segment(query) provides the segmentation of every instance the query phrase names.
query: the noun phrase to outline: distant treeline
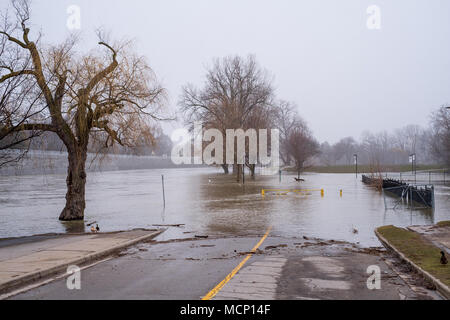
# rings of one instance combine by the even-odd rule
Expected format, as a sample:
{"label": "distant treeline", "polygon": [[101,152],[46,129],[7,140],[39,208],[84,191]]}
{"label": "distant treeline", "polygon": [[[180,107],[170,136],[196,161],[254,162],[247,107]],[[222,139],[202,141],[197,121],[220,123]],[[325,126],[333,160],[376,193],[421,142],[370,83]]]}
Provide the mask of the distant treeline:
{"label": "distant treeline", "polygon": [[[116,154],[142,156],[145,155],[166,156],[170,156],[172,145],[171,138],[161,132],[154,139],[153,145],[145,144],[134,146],[132,148],[118,145],[107,149],[103,149],[102,152],[106,152],[109,154]],[[14,149],[23,150],[55,151],[65,152],[66,148],[60,138],[54,132],[42,132],[36,135],[31,139],[26,139],[26,136],[31,133],[24,131],[19,133],[19,134],[23,136],[23,142],[14,146]],[[94,142],[88,146],[88,152],[92,153],[96,153],[102,148]],[[0,141],[0,150],[3,145],[8,145],[12,139],[21,139],[16,136],[12,137],[6,137]]]}
{"label": "distant treeline", "polygon": [[358,141],[352,137],[348,137],[344,138],[332,145],[327,142],[320,144],[320,153],[315,159],[314,164],[321,166],[330,166],[349,165],[354,164],[354,155],[357,155],[359,164],[364,165],[405,165],[409,164],[409,157],[412,153],[416,155],[416,164],[437,164],[450,167],[450,111],[447,107],[442,107],[432,114],[432,119],[429,128],[423,128],[417,125],[408,125],[402,128],[394,130],[390,132],[385,131],[377,133],[367,131],[363,133],[361,139]]}

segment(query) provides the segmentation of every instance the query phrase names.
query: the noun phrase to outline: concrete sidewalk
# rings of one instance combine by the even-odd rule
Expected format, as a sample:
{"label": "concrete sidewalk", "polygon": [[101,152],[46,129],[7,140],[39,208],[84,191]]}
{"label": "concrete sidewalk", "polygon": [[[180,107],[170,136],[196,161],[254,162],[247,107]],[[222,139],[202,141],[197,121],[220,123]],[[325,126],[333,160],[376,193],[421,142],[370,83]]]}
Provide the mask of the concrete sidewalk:
{"label": "concrete sidewalk", "polygon": [[412,231],[418,233],[423,237],[433,243],[434,245],[450,255],[450,224],[446,225],[442,225],[436,224],[438,225],[416,226],[411,226],[407,228]]}
{"label": "concrete sidewalk", "polygon": [[130,231],[110,233],[89,234],[75,235],[64,235],[34,242],[26,242],[4,246],[0,246],[0,293],[5,293],[17,287],[25,285],[37,280],[48,277],[55,274],[65,272],[68,266],[73,265],[81,266],[84,264],[95,261],[118,252],[122,249],[140,242],[151,239],[160,234],[164,229],[159,230],[155,229],[151,230],[139,229]]}
{"label": "concrete sidewalk", "polygon": [[449,265],[444,265],[440,264],[440,251],[444,251],[447,255],[450,254],[450,222],[444,221],[435,225],[417,226],[410,226],[405,229],[392,226],[386,226],[375,229],[375,234],[386,248],[390,250],[436,287],[440,294],[450,300],[449,271]]}

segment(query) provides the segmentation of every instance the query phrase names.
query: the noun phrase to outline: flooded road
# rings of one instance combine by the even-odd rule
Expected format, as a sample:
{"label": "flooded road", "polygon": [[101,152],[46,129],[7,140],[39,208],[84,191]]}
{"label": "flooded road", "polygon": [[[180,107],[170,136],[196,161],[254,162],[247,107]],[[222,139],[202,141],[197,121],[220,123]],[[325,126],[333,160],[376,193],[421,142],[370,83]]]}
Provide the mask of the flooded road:
{"label": "flooded road", "polygon": [[[382,194],[365,185],[352,174],[303,174],[305,182],[297,183],[293,176],[284,172],[280,183],[278,176],[257,176],[255,180],[246,177],[245,185],[237,183],[233,175],[224,176],[218,168],[199,169],[162,169],[92,173],[88,175],[85,223],[97,221],[102,231],[113,231],[137,228],[152,228],[154,224],[185,224],[184,228],[177,230],[181,234],[191,232],[197,234],[226,236],[261,235],[271,226],[273,236],[294,237],[306,236],[348,241],[366,246],[380,245],[372,230],[379,226],[390,224],[401,226],[416,224],[431,224],[443,220],[450,220],[450,187],[436,186],[436,209],[409,209],[405,206],[392,210],[386,210]],[[0,238],[26,236],[37,234],[89,231],[83,222],[58,222],[58,216],[64,206],[65,186],[65,175],[48,175],[44,176],[20,176],[0,177]],[[324,189],[324,197],[317,190],[301,195],[292,194],[280,195],[268,193],[262,198],[261,189]],[[166,205],[164,209],[160,174],[164,174]],[[387,198],[388,203],[395,201]]]}

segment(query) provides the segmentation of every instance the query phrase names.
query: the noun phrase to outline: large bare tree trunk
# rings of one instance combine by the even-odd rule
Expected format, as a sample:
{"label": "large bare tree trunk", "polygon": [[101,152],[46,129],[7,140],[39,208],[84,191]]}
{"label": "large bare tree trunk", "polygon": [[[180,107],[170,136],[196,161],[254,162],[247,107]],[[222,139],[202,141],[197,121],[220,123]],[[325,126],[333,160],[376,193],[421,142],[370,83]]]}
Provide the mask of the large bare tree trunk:
{"label": "large bare tree trunk", "polygon": [[251,177],[255,177],[255,174],[256,164],[249,164],[248,167],[249,168],[251,173]]}
{"label": "large bare tree trunk", "polygon": [[69,151],[68,157],[69,163],[68,170],[68,174],[66,182],[67,184],[66,203],[65,207],[61,213],[59,219],[63,221],[84,220],[85,200],[85,191],[86,177],[85,166],[87,155],[87,147],[78,147],[74,150]]}
{"label": "large bare tree trunk", "polygon": [[243,168],[243,165],[238,164],[237,166],[236,173],[236,181],[239,182],[241,181],[242,172]]}
{"label": "large bare tree trunk", "polygon": [[222,164],[224,165],[221,165],[224,171],[224,174],[229,174],[229,166],[226,164]]}
{"label": "large bare tree trunk", "polygon": [[110,45],[102,40],[100,31],[98,44],[110,51],[111,59],[109,63],[105,61],[105,54],[94,52],[81,56],[71,49],[76,47],[76,40],[71,38],[58,45],[48,45],[46,49],[41,48],[41,42],[32,41],[29,25],[30,14],[28,0],[12,1],[11,5],[15,14],[2,13],[0,28],[0,85],[1,89],[0,112],[6,116],[0,116],[0,139],[12,135],[17,135],[25,131],[34,132],[51,132],[57,134],[68,150],[68,164],[66,204],[58,219],[66,221],[84,219],[86,174],[85,168],[89,137],[96,139],[96,144],[106,149],[117,143],[123,146],[130,146],[152,141],[154,130],[157,126],[147,120],[165,118],[159,113],[165,98],[165,91],[154,79],[153,72],[144,60],[128,51],[120,54]]}

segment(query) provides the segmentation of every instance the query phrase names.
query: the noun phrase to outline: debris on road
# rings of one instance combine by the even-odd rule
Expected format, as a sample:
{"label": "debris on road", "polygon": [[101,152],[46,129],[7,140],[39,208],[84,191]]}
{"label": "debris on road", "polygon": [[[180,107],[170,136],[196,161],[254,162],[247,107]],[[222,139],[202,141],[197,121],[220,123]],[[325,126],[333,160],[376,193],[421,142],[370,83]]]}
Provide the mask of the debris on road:
{"label": "debris on road", "polygon": [[280,245],[275,245],[267,246],[266,245],[265,250],[268,250],[280,248],[285,248],[289,246],[286,244],[278,244]]}
{"label": "debris on road", "polygon": [[182,227],[186,225],[184,224],[154,224],[151,226],[162,227]]}

